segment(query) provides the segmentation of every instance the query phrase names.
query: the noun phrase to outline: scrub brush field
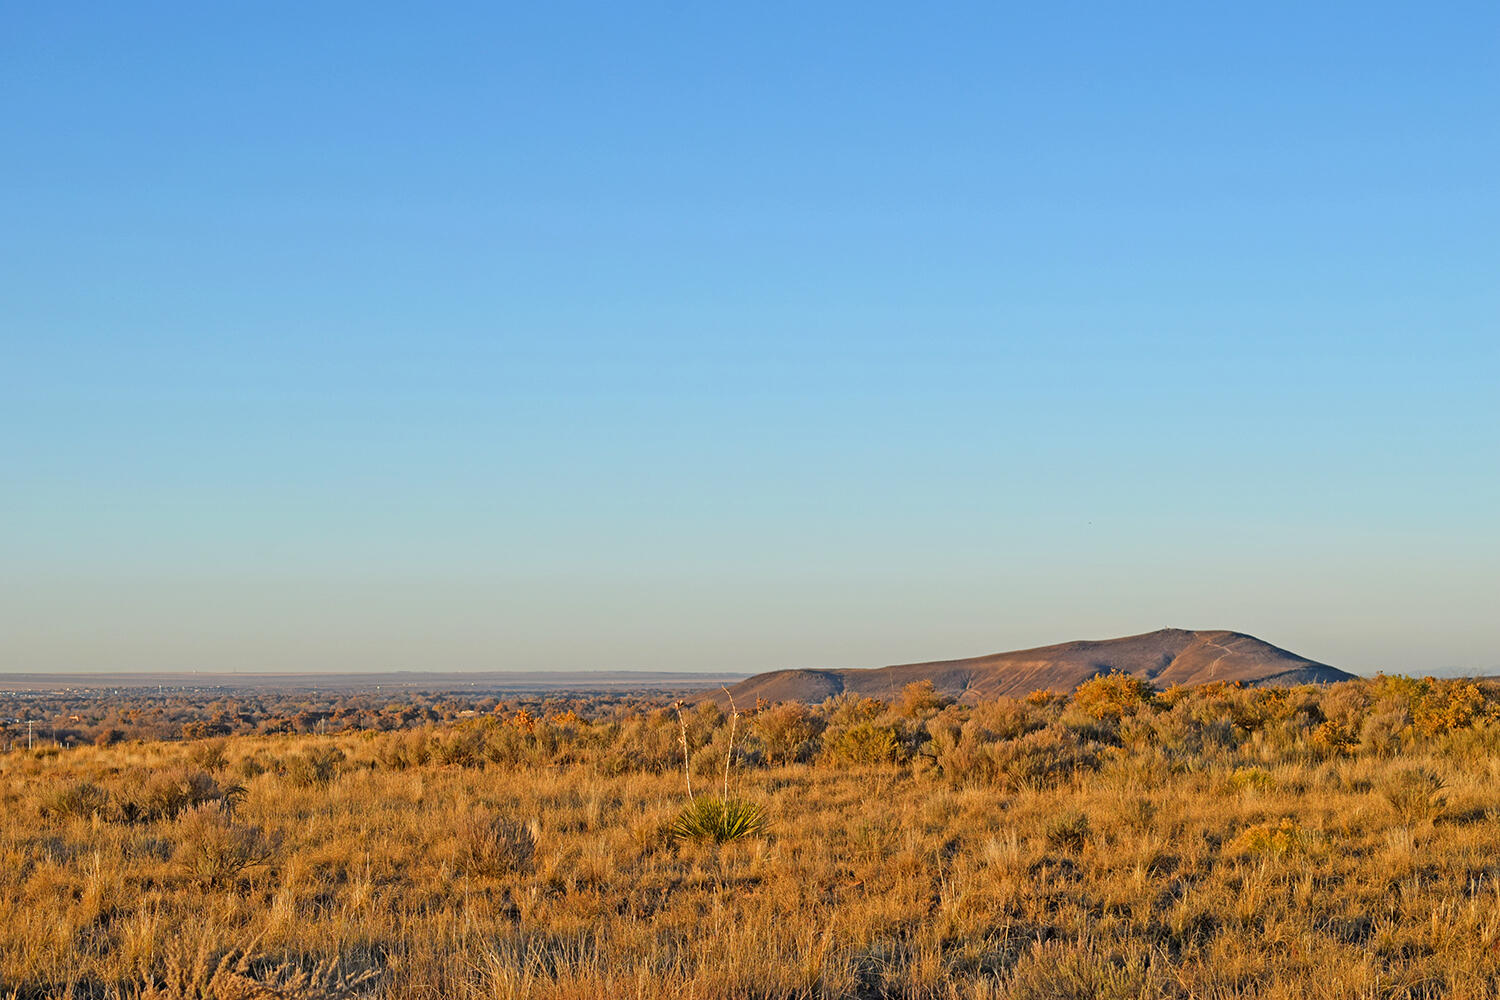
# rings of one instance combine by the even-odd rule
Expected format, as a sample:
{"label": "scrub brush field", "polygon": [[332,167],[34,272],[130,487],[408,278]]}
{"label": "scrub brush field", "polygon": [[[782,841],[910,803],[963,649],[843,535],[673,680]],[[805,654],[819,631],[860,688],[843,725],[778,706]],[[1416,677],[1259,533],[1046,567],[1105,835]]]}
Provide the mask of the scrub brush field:
{"label": "scrub brush field", "polygon": [[386,731],[367,729],[19,748],[0,755],[0,997],[720,998],[1456,998],[1500,996],[1500,693],[1484,682],[1373,678],[1321,687],[1257,688],[1210,685],[1156,692],[1121,674],[1090,680],[1069,697],[1045,693],[960,706],[916,683],[887,701],[840,696],[818,706],[613,705],[595,701],[547,714],[502,703],[480,716]]}

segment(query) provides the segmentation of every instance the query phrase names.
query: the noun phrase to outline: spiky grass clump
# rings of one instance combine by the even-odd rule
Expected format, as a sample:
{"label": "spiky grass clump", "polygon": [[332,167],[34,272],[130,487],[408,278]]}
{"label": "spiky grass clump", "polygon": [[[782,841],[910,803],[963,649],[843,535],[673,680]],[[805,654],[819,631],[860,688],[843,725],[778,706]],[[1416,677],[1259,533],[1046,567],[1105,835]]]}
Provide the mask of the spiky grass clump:
{"label": "spiky grass clump", "polygon": [[698,798],[684,808],[670,828],[669,835],[672,840],[710,840],[718,845],[762,834],[766,827],[763,808],[759,805],[742,799]]}

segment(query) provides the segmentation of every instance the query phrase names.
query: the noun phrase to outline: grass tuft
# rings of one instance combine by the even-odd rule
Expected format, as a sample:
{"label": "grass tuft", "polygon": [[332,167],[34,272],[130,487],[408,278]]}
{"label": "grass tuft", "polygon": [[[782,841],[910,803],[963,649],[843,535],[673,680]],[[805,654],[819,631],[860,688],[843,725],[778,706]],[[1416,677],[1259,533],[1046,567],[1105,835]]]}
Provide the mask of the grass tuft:
{"label": "grass tuft", "polygon": [[1431,822],[1441,817],[1446,807],[1446,783],[1442,776],[1427,768],[1409,767],[1397,770],[1389,775],[1381,788],[1382,795],[1405,823]]}

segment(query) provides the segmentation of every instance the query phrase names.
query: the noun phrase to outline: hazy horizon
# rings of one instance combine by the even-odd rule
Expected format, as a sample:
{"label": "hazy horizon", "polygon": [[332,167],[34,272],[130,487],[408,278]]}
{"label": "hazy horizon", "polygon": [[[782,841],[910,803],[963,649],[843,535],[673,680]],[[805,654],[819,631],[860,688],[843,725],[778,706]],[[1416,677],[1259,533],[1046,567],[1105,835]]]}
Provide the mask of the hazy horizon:
{"label": "hazy horizon", "polygon": [[925,10],[894,5],[406,10],[376,6],[14,8],[0,15],[0,78],[11,154],[0,161],[0,673],[633,670],[735,672],[941,660],[1171,627],[1236,630],[1359,674],[1499,672],[1500,352],[1500,71],[1494,58],[1500,7],[1369,5]]}

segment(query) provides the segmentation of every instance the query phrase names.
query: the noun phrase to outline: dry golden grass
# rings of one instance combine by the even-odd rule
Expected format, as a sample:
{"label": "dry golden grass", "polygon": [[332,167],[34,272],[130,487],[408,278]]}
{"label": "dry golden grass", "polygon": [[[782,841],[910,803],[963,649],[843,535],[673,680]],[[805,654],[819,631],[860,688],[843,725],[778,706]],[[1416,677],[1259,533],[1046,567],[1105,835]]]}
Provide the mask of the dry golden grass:
{"label": "dry golden grass", "polygon": [[[0,756],[0,997],[794,998],[1492,998],[1500,995],[1500,764],[1493,699],[1418,692],[1402,707],[1392,681],[1268,694],[1217,688],[1168,694],[1087,691],[1078,708],[1041,698],[972,708],[835,704],[805,716],[768,715],[775,765],[748,719],[730,779],[734,796],[764,807],[765,833],[720,846],[670,835],[685,801],[678,722],[665,714],[610,723],[495,721],[416,734],[233,738],[218,746],[163,742]],[[727,723],[704,709],[688,716],[692,772],[716,795],[727,750]],[[1315,738],[1330,718],[1354,732],[1399,709],[1403,724],[1360,745]],[[1412,705],[1443,699],[1425,716]]]}

